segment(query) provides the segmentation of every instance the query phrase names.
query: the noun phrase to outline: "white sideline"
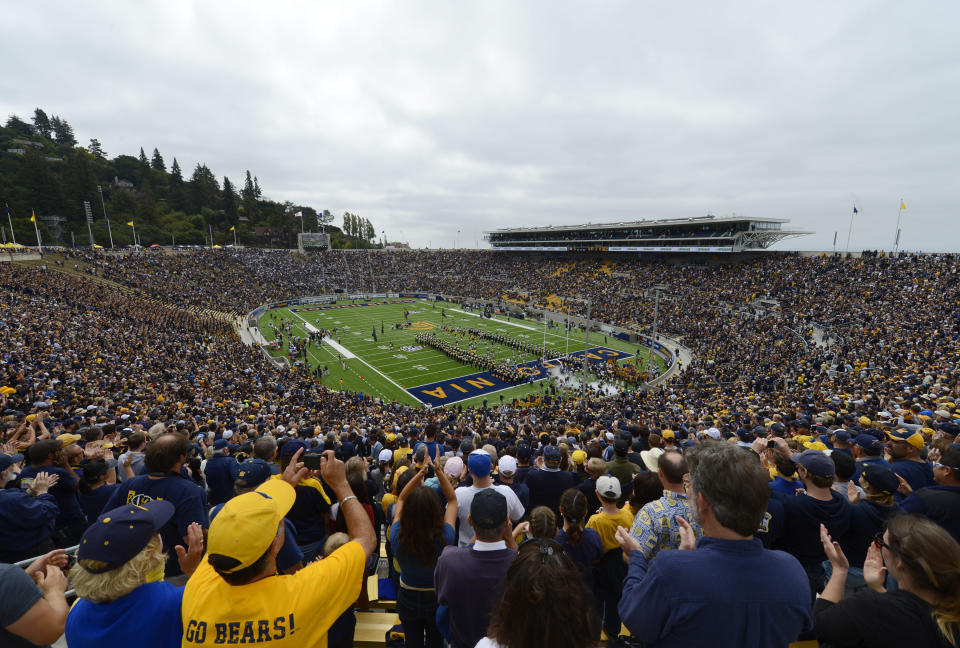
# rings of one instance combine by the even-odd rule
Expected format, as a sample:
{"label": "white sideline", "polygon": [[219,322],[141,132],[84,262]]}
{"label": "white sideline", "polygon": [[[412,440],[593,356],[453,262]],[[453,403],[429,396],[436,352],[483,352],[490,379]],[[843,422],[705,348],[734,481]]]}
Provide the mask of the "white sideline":
{"label": "white sideline", "polygon": [[[510,320],[504,320],[493,318],[493,320],[499,323],[503,323],[525,329],[533,331],[539,330],[538,328],[532,327],[525,325],[509,321]],[[450,311],[459,313],[476,317],[483,317],[478,314],[451,308]]]}
{"label": "white sideline", "polygon": [[342,355],[347,359],[351,359],[356,358],[355,354],[354,354],[331,338],[330,336],[323,337],[323,342],[327,343],[328,345]]}

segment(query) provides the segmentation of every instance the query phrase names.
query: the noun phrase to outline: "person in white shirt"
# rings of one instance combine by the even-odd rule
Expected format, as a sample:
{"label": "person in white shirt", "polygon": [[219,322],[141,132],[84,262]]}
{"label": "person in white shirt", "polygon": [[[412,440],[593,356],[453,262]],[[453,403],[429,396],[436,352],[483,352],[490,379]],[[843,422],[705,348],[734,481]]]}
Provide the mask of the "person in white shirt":
{"label": "person in white shirt", "polygon": [[524,508],[519,499],[510,487],[502,484],[496,486],[491,475],[492,469],[492,460],[489,454],[482,450],[474,450],[468,457],[467,466],[473,481],[473,485],[457,488],[455,492],[458,503],[458,517],[460,522],[459,541],[459,546],[465,546],[469,544],[474,535],[474,530],[469,521],[471,507],[474,496],[479,492],[486,489],[492,488],[504,495],[506,499],[509,519],[516,524],[525,514]]}

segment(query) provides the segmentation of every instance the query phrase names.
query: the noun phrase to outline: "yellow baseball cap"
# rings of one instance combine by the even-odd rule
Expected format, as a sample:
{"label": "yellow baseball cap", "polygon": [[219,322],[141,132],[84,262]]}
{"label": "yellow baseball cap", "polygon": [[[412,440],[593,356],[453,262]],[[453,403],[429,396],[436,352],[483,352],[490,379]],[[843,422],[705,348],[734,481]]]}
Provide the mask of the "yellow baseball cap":
{"label": "yellow baseball cap", "polygon": [[823,442],[819,441],[809,441],[804,443],[803,442],[803,446],[808,449],[823,451],[826,451],[828,448]]}
{"label": "yellow baseball cap", "polygon": [[222,572],[232,573],[252,565],[264,554],[277,536],[279,525],[296,500],[296,490],[282,479],[271,479],[261,484],[256,490],[236,496],[227,502],[209,527],[207,551],[209,555],[222,555],[239,561],[237,565]]}
{"label": "yellow baseball cap", "polygon": [[579,449],[574,451],[571,455],[571,460],[576,464],[583,464],[587,457],[587,453],[583,450]]}
{"label": "yellow baseball cap", "polygon": [[886,432],[887,436],[892,440],[905,442],[913,446],[918,449],[923,449],[925,443],[923,435],[919,432],[912,432],[909,430],[903,428],[899,428],[895,430]]}
{"label": "yellow baseball cap", "polygon": [[858,421],[860,425],[869,427],[870,426],[872,422],[870,418],[866,416],[862,416],[860,417],[859,417]]}
{"label": "yellow baseball cap", "polygon": [[669,429],[664,429],[661,433],[661,437],[664,439],[675,439],[675,432]]}
{"label": "yellow baseball cap", "polygon": [[60,442],[62,449],[80,440],[82,436],[78,434],[65,433],[56,437],[56,440]]}

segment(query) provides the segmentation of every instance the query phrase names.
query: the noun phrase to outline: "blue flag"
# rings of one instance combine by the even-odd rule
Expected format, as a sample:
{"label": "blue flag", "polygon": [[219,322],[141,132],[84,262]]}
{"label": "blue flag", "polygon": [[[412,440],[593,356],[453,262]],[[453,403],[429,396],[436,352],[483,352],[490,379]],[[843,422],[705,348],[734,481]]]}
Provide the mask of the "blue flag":
{"label": "blue flag", "polygon": [[858,214],[858,210],[854,204],[853,211],[853,213],[856,214]]}

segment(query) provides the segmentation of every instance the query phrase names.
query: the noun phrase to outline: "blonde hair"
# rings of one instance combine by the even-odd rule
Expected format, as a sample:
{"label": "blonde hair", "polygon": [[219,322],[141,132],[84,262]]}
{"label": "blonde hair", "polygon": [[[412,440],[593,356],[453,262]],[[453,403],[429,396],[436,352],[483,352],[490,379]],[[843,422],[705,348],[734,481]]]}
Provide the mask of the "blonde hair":
{"label": "blonde hair", "polygon": [[589,458],[585,465],[586,471],[594,478],[601,476],[606,473],[606,465],[601,458]]}
{"label": "blonde hair", "polygon": [[70,572],[70,578],[78,596],[96,603],[108,603],[125,596],[144,583],[148,575],[164,565],[166,559],[162,549],[162,543],[159,535],[155,535],[148,544],[134,557],[119,567],[102,573],[94,573],[87,570],[103,568],[104,562],[92,560],[79,560]]}
{"label": "blonde hair", "polygon": [[345,533],[341,532],[330,534],[324,544],[322,553],[324,557],[328,557],[336,550],[349,542],[350,540],[349,536]]}
{"label": "blonde hair", "polygon": [[933,521],[918,515],[898,515],[889,519],[888,528],[890,550],[901,559],[906,570],[910,572],[914,585],[935,592],[938,596],[932,615],[941,633],[952,646],[957,647],[956,634],[960,624],[960,545],[947,531]]}
{"label": "blonde hair", "polygon": [[364,465],[365,461],[362,457],[354,456],[348,459],[345,464],[345,473],[348,478],[353,475],[363,478],[365,476]]}

